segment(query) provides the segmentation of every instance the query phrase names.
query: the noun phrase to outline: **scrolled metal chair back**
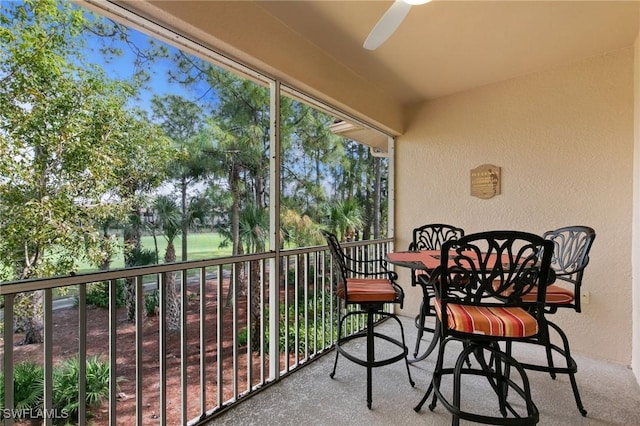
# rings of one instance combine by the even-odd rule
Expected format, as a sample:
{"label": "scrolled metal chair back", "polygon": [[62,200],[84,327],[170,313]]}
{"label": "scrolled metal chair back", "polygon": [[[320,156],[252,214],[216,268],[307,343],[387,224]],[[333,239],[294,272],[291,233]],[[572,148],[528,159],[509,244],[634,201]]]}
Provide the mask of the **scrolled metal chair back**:
{"label": "scrolled metal chair back", "polygon": [[557,306],[552,305],[551,310],[554,311],[560,306],[573,308],[577,312],[581,312],[581,291],[582,281],[585,269],[589,262],[589,253],[595,239],[596,234],[594,229],[586,226],[568,226],[545,232],[542,236],[546,239],[553,242],[553,251],[551,267],[554,270],[557,282],[562,281],[573,285],[573,296],[571,301]]}
{"label": "scrolled metal chair back", "polygon": [[461,302],[474,304],[486,302],[490,299],[499,299],[501,304],[512,305],[521,305],[523,296],[535,290],[539,293],[537,302],[544,304],[544,285],[541,292],[538,288],[539,283],[548,282],[552,247],[552,242],[534,234],[517,231],[491,231],[470,235],[446,242],[442,248],[440,291],[445,293],[444,297]]}
{"label": "scrolled metal chair back", "polygon": [[345,284],[348,277],[348,270],[346,262],[345,255],[337,238],[334,234],[323,230],[321,230],[322,235],[324,236],[327,242],[330,249],[331,254],[334,261],[337,265],[339,270],[339,275],[342,283]]}
{"label": "scrolled metal chair back", "polygon": [[572,226],[560,228],[555,230],[544,232],[543,238],[553,241],[554,246],[551,266],[556,273],[557,278],[576,283],[576,279],[581,279],[582,275],[581,273],[587,265],[589,261],[589,253],[596,236],[595,230],[589,227],[583,226]]}
{"label": "scrolled metal chair back", "polygon": [[443,243],[450,240],[458,239],[464,235],[464,230],[447,224],[429,224],[413,229],[413,240],[409,247],[409,250],[437,250],[441,248]]}

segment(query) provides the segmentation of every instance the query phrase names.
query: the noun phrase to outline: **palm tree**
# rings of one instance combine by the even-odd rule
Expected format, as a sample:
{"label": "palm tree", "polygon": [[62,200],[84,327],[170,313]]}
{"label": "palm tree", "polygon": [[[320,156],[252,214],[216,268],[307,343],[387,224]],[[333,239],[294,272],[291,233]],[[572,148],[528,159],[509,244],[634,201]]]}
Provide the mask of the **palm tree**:
{"label": "palm tree", "polygon": [[364,222],[361,207],[352,199],[341,201],[336,201],[329,206],[328,217],[330,229],[338,236],[341,241],[351,241],[355,240],[358,232],[363,226]]}
{"label": "palm tree", "polygon": [[240,213],[239,227],[240,241],[244,244],[246,253],[257,253],[264,252],[265,246],[265,242],[268,236],[269,216],[268,211],[264,208],[259,207],[254,204],[249,204],[242,209]]}
{"label": "palm tree", "polygon": [[[260,253],[265,251],[265,242],[268,237],[269,219],[268,210],[260,207],[254,204],[249,204],[240,211],[239,224],[239,234],[241,242],[245,247],[245,253]],[[251,296],[250,302],[251,306],[251,329],[253,345],[260,345],[260,330],[259,325],[261,316],[260,279],[260,263],[254,260],[250,265],[250,270]]]}
{"label": "palm tree", "polygon": [[[128,267],[151,265],[155,263],[156,257],[156,253],[152,250],[139,247],[134,247],[127,251]],[[136,291],[135,278],[130,277],[125,279],[125,301],[127,313],[127,320],[130,322],[136,322]],[[142,308],[141,313],[143,319],[146,318],[146,310]]]}
{"label": "palm tree", "polygon": [[[167,246],[164,258],[164,263],[172,263],[176,261],[176,254],[174,240],[179,237],[182,230],[182,216],[180,208],[174,200],[166,196],[158,196],[155,201],[154,206],[155,212],[157,216],[156,226],[160,229],[167,241]],[[164,285],[164,290],[166,295],[167,327],[170,330],[179,330],[180,326],[180,314],[181,309],[176,286],[176,276],[175,272],[170,272],[165,274]],[[186,286],[186,283],[181,284]]]}

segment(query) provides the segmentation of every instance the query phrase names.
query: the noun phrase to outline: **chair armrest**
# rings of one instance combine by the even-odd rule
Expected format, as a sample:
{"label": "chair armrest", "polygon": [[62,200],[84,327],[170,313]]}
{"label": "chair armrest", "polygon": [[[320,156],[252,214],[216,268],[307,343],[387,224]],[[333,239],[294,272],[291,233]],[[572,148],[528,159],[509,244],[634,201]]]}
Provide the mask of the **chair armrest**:
{"label": "chair armrest", "polygon": [[398,280],[398,275],[396,272],[389,269],[389,263],[384,258],[366,259],[355,259],[345,254],[344,253],[344,258],[346,266],[346,269],[349,273],[369,277],[374,276],[385,276],[392,281]]}

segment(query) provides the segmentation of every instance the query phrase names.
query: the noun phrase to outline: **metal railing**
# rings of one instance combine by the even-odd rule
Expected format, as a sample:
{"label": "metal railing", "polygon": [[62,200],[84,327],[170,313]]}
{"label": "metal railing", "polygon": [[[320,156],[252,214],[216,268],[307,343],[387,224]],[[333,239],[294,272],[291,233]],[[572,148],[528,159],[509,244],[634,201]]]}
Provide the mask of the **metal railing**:
{"label": "metal railing", "polygon": [[[108,400],[99,407],[86,408],[84,403],[78,404],[77,422],[84,425],[91,416],[91,424],[146,424],[153,417],[153,424],[195,424],[203,422],[331,349],[336,336],[337,312],[333,290],[333,265],[325,246],[280,251],[278,259],[273,252],[250,255],[141,267],[52,278],[2,283],[0,289],[4,304],[4,323],[1,361],[4,386],[4,405],[0,407],[4,424],[11,425],[16,418],[38,415],[46,425],[68,415],[54,401],[54,369],[61,360],[78,357],[78,401],[86,401],[88,389],[87,372],[89,359],[97,359],[108,365]],[[16,344],[21,335],[14,333],[18,293],[42,292],[43,343],[37,351]],[[15,367],[26,360],[36,361],[43,369],[42,402],[37,413],[16,410]],[[388,252],[392,239],[343,244],[352,257],[382,256]],[[87,305],[87,295],[94,283],[106,283],[108,294],[108,309],[95,309]],[[53,296],[65,288],[73,288],[77,293],[70,307],[56,308],[61,301]],[[170,320],[177,309],[171,302],[172,274],[175,278],[180,321],[175,331]],[[117,306],[122,287],[130,289],[132,311],[128,313],[127,306]],[[61,333],[77,334],[77,347],[62,347]],[[157,315],[147,316],[145,299],[157,295]],[[365,323],[351,322],[349,332],[361,330]]]}

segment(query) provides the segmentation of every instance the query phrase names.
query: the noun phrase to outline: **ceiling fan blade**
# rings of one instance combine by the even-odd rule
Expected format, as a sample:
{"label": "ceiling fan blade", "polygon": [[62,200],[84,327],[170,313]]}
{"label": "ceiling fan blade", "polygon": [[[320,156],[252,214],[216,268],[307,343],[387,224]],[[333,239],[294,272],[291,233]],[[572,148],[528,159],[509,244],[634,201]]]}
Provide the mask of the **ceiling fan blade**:
{"label": "ceiling fan blade", "polygon": [[368,36],[364,43],[363,48],[370,50],[374,50],[377,48],[389,38],[405,18],[412,6],[404,1],[402,0],[396,0],[377,23]]}

